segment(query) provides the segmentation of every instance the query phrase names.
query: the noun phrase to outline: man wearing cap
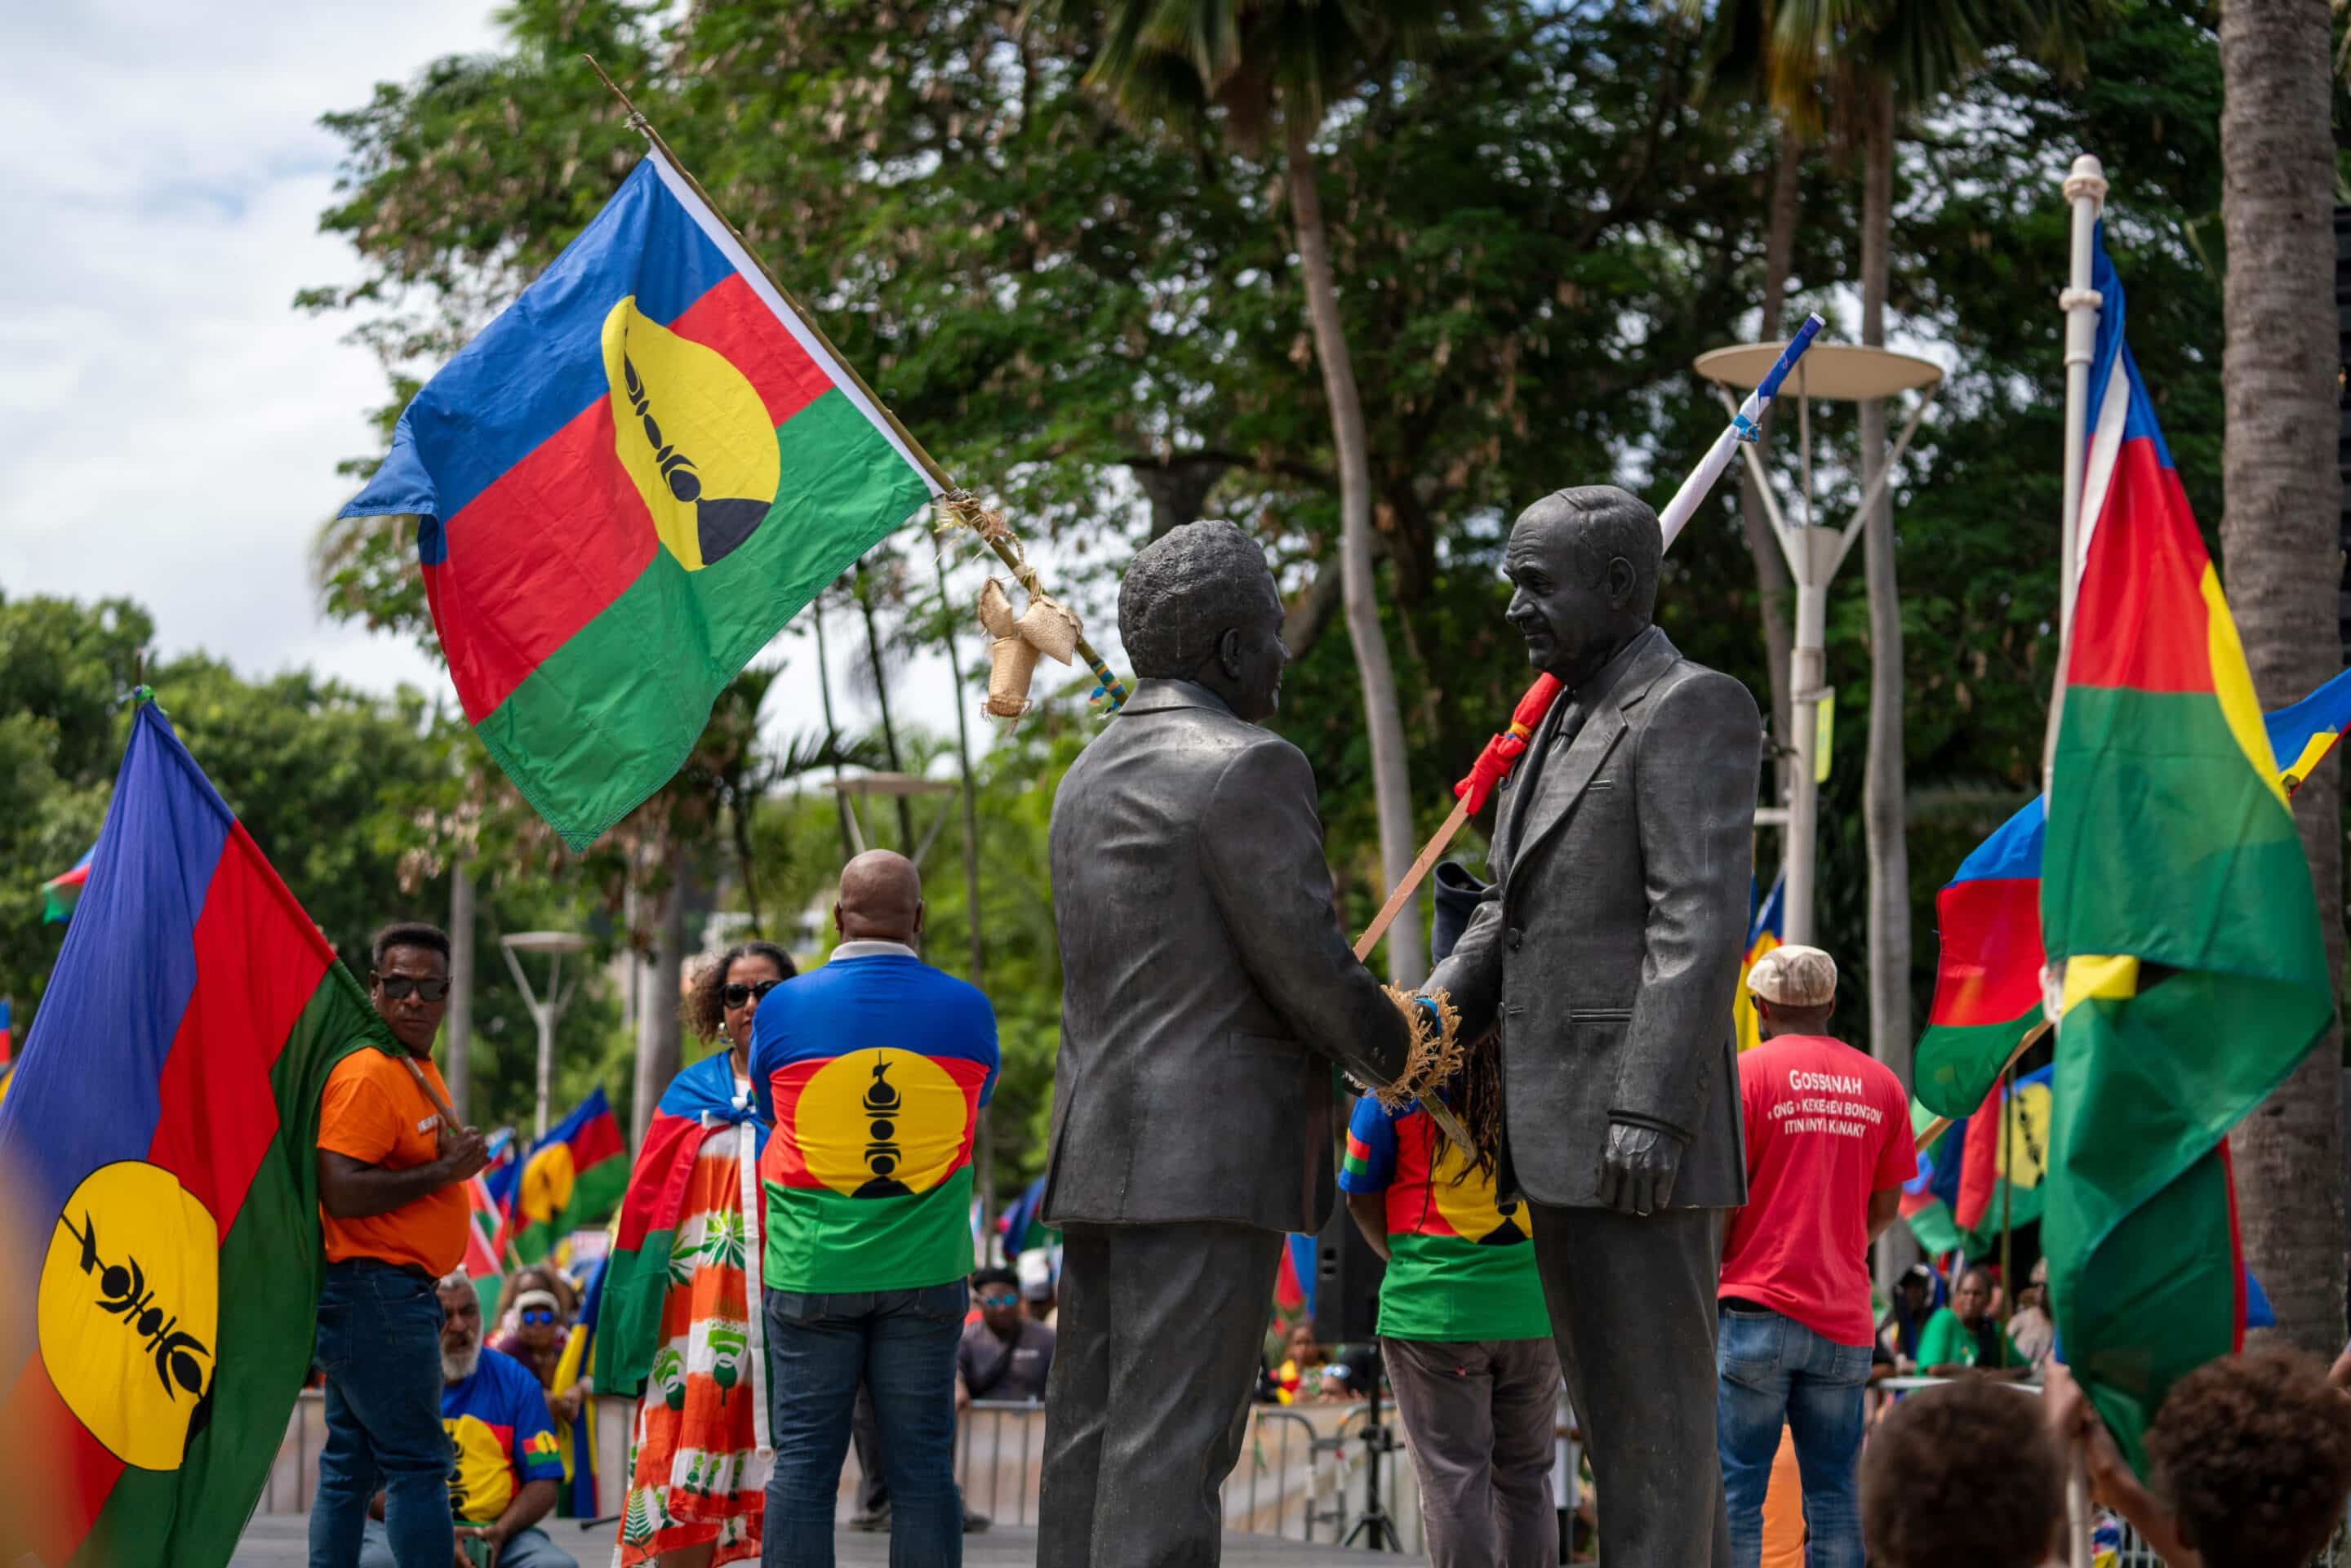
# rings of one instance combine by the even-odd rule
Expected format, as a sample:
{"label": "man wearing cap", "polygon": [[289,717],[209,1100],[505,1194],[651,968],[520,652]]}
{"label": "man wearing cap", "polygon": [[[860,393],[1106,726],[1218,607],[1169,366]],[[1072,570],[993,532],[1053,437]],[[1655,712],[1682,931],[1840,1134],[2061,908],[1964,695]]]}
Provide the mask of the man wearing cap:
{"label": "man wearing cap", "polygon": [[1739,1061],[1750,1199],[1729,1226],[1719,1287],[1718,1445],[1737,1568],[1755,1568],[1761,1554],[1762,1506],[1783,1422],[1794,1437],[1813,1568],[1860,1568],[1862,1554],[1856,1479],[1874,1334],[1866,1250],[1895,1218],[1902,1185],[1917,1174],[1906,1092],[1889,1068],[1823,1033],[1834,1009],[1837,969],[1829,955],[1814,947],[1785,945],[1759,959],[1748,977],[1762,1042]]}

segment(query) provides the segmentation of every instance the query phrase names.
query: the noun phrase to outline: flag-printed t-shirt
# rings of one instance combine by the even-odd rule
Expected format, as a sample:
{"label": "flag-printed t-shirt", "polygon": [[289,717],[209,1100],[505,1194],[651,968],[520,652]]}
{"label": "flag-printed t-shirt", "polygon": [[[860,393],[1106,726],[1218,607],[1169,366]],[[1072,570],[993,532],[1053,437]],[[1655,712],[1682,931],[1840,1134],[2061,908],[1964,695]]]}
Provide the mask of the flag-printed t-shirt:
{"label": "flag-printed t-shirt", "polygon": [[523,1485],[534,1479],[562,1480],[563,1467],[545,1395],[537,1378],[516,1359],[485,1346],[474,1375],[457,1384],[444,1384],[441,1416],[454,1452],[448,1487],[453,1518],[462,1524],[490,1525],[503,1514]]}
{"label": "flag-printed t-shirt", "polygon": [[1782,1035],[1739,1057],[1750,1197],[1733,1217],[1720,1270],[1719,1297],[1742,1299],[1794,1320],[1838,1345],[1867,1345],[1874,1331],[1866,1260],[1868,1201],[1873,1193],[1899,1187],[1918,1171],[1907,1095],[1892,1071],[1857,1050],[1824,1036]]}
{"label": "flag-printed t-shirt", "polygon": [[[397,1171],[427,1164],[439,1157],[442,1117],[401,1059],[372,1048],[353,1051],[333,1068],[320,1099],[318,1148]],[[367,1257],[422,1268],[437,1280],[457,1268],[465,1259],[471,1209],[464,1182],[455,1182],[381,1215],[339,1218],[320,1211],[328,1261]],[[446,1101],[447,1090],[430,1059],[415,1059],[435,1094]]]}
{"label": "flag-printed t-shirt", "polygon": [[820,1293],[917,1289],[960,1280],[973,1269],[970,1155],[978,1110],[991,1096],[999,1062],[994,1012],[981,991],[922,962],[909,948],[893,942],[843,942],[825,966],[789,980],[768,996],[756,1012],[749,1067],[760,1115],[773,1129],[758,1164],[765,1201],[764,1283],[767,1289]]}
{"label": "flag-printed t-shirt", "polygon": [[1384,1194],[1390,1258],[1382,1283],[1377,1331],[1384,1337],[1409,1340],[1473,1342],[1550,1337],[1552,1332],[1521,1204],[1499,1205],[1492,1177],[1478,1173],[1415,1102],[1395,1116],[1368,1096],[1356,1103],[1338,1186],[1349,1194]]}

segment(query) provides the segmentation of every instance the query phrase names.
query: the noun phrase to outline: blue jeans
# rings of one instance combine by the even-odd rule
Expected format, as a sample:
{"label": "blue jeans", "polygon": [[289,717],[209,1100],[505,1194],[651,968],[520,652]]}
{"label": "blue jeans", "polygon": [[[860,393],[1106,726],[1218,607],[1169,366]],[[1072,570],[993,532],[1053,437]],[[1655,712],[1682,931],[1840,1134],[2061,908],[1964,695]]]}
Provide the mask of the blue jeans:
{"label": "blue jeans", "polygon": [[378,1260],[361,1258],[327,1264],[319,1298],[314,1359],[324,1376],[326,1436],[309,1522],[309,1568],[353,1568],[359,1562],[369,1502],[380,1484],[386,1490],[386,1536],[398,1568],[448,1568],[455,1540],[446,1487],[453,1457],[441,1421],[442,1371],[438,1341],[444,1319],[434,1282]]}
{"label": "blue jeans", "polygon": [[959,1568],[962,1557],[962,1509],[954,1474],[956,1357],[968,1301],[967,1284],[961,1280],[919,1290],[825,1295],[768,1290],[764,1295],[775,1458],[765,1498],[762,1568],[833,1568],[835,1503],[860,1381],[871,1388],[892,1509],[891,1568]]}
{"label": "blue jeans", "polygon": [[1718,1442],[1736,1568],[1756,1568],[1760,1562],[1762,1507],[1783,1424],[1792,1431],[1801,1476],[1810,1568],[1862,1568],[1856,1472],[1865,1429],[1865,1393],[1871,1359],[1869,1345],[1841,1346],[1781,1313],[1725,1307],[1720,1310],[1718,1340]]}

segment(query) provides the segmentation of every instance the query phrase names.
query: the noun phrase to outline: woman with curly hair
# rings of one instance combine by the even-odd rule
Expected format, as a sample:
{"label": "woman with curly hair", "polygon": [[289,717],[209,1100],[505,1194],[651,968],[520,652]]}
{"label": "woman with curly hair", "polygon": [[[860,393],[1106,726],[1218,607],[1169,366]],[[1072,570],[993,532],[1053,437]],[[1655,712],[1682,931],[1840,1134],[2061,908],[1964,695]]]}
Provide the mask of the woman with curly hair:
{"label": "woman with curly hair", "polygon": [[747,1068],[752,1018],[763,997],[797,973],[789,956],[772,943],[753,940],[734,946],[699,973],[682,1008],[684,1024],[697,1038],[726,1047],[681,1071],[663,1096],[632,1173],[597,1324],[595,1382],[600,1390],[642,1395],[620,1534],[621,1568],[654,1561],[680,1568],[700,1568],[758,1557],[767,1474],[765,1367],[756,1281],[758,1207],[744,1202],[767,1132],[755,1116]]}

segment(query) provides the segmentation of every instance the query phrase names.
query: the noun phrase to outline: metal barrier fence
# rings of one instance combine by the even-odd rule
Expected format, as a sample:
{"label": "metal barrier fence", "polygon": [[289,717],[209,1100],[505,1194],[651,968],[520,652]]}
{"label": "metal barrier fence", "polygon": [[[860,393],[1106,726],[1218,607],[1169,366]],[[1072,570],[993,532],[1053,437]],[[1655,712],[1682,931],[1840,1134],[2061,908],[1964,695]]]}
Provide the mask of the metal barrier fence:
{"label": "metal barrier fence", "polygon": [[[1424,1551],[1417,1484],[1392,1406],[1382,1408],[1387,1445],[1377,1448],[1363,1440],[1370,1408],[1360,1404],[1251,1407],[1240,1457],[1222,1492],[1225,1524],[1232,1531],[1306,1542],[1365,1544],[1368,1531],[1358,1531],[1369,1499],[1368,1467],[1377,1465],[1378,1498],[1405,1552]],[[1008,1526],[1036,1523],[1045,1416],[1040,1405],[977,1402],[958,1422],[955,1465],[967,1506]],[[296,1405],[256,1512],[304,1516],[313,1500],[325,1428],[321,1394],[306,1389]],[[636,1401],[599,1395],[596,1441],[600,1514],[616,1515],[622,1507]],[[837,1516],[844,1524],[853,1516],[859,1472],[853,1448],[844,1465]],[[1572,1506],[1575,1456],[1572,1445],[1563,1449],[1568,1486],[1561,1491],[1562,1506]],[[563,1540],[570,1526],[550,1524]]]}

